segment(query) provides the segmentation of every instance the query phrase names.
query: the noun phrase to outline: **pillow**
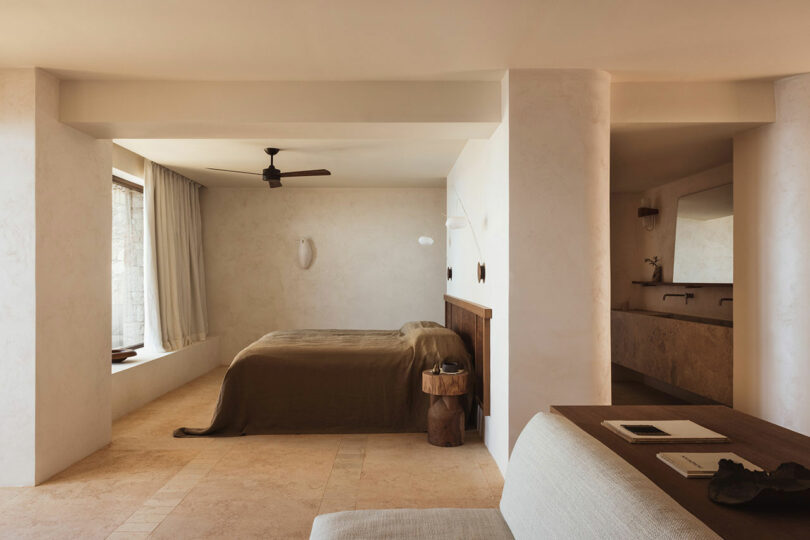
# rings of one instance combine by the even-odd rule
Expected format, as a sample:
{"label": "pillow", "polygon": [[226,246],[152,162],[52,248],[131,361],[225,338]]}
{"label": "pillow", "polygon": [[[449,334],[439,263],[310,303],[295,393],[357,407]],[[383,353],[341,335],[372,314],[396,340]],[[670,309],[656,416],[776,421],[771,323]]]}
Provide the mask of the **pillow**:
{"label": "pillow", "polygon": [[400,330],[404,338],[413,347],[417,357],[422,359],[425,366],[430,367],[436,362],[451,361],[457,362],[465,369],[469,369],[471,358],[460,336],[453,331],[433,322],[420,321],[407,323]]}
{"label": "pillow", "polygon": [[431,321],[414,321],[405,323],[400,329],[401,334],[407,334],[413,331],[419,330],[427,328],[444,328],[444,326],[438,323]]}

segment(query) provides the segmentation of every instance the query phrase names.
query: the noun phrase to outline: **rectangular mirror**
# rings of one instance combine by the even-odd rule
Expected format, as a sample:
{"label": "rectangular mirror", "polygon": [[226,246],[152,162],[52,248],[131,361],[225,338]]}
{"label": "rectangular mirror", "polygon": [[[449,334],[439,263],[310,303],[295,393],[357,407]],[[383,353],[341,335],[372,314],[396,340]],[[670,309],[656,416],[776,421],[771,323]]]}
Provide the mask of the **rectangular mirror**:
{"label": "rectangular mirror", "polygon": [[733,283],[733,184],[727,184],[714,188],[684,196],[678,199],[673,277],[675,283]]}

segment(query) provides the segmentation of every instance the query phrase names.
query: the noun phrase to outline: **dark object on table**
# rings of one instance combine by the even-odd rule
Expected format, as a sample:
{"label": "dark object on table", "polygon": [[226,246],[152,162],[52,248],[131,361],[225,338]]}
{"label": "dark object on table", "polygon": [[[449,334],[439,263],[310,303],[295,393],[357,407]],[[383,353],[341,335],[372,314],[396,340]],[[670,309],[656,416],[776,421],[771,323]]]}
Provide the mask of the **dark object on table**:
{"label": "dark object on table", "polygon": [[441,371],[439,364],[439,362],[435,362],[431,371],[434,375],[438,375]]}
{"label": "dark object on table", "polygon": [[628,425],[622,424],[621,427],[627,430],[636,435],[655,436],[669,436],[670,434],[663,431],[656,427],[652,425]]}
{"label": "dark object on table", "polygon": [[710,500],[717,503],[729,505],[746,505],[752,507],[771,507],[775,508],[800,507],[810,509],[810,470],[795,462],[782,463],[774,472],[754,471],[746,470],[741,464],[725,459],[719,461],[719,470],[709,483],[708,492]]}
{"label": "dark object on table", "polygon": [[112,354],[111,359],[112,363],[118,363],[123,362],[127,358],[137,355],[136,351],[129,349],[120,349],[112,349]]}
{"label": "dark object on table", "polygon": [[459,370],[459,364],[456,362],[447,361],[442,363],[441,371],[445,373],[457,373]]}

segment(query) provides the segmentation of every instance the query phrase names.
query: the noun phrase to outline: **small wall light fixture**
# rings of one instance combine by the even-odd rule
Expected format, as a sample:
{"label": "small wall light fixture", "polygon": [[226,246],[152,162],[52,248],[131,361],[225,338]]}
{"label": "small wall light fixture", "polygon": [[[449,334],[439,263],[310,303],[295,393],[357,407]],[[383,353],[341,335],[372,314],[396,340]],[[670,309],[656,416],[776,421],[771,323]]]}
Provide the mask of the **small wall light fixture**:
{"label": "small wall light fixture", "polygon": [[301,269],[308,269],[312,263],[313,256],[313,252],[310,240],[309,238],[303,238],[303,237],[299,239],[298,252],[298,264]]}
{"label": "small wall light fixture", "polygon": [[434,244],[434,241],[432,237],[424,236],[420,236],[418,239],[418,243],[423,246],[430,246]]}
{"label": "small wall light fixture", "polygon": [[654,230],[656,222],[656,217],[659,213],[659,209],[652,208],[648,199],[645,198],[641,200],[641,205],[638,209],[637,216],[642,219],[642,224],[645,230],[650,231]]}
{"label": "small wall light fixture", "polygon": [[455,230],[461,229],[467,227],[467,219],[463,216],[449,216],[447,219],[445,224],[448,229]]}
{"label": "small wall light fixture", "polygon": [[[478,256],[477,274],[478,282],[480,283],[485,281],[485,265],[482,261],[483,259],[477,237],[474,228],[464,205],[463,201],[457,191],[453,187],[453,191],[463,212],[464,216],[448,216],[445,224],[448,230],[455,230],[464,228],[469,224]],[[448,243],[450,240],[448,235]]]}

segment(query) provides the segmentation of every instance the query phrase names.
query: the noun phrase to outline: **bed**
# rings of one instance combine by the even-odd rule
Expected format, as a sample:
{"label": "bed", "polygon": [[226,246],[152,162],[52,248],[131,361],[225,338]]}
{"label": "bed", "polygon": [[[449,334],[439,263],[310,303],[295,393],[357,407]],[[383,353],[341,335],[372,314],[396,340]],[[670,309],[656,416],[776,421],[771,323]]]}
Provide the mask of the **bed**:
{"label": "bed", "polygon": [[178,428],[174,433],[175,437],[294,433],[418,432],[426,430],[426,415],[430,400],[421,391],[421,372],[444,360],[455,361],[476,373],[476,336],[454,330],[433,322],[411,322],[396,330],[283,330],[267,334],[240,352],[228,367],[211,424],[205,428]]}

